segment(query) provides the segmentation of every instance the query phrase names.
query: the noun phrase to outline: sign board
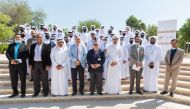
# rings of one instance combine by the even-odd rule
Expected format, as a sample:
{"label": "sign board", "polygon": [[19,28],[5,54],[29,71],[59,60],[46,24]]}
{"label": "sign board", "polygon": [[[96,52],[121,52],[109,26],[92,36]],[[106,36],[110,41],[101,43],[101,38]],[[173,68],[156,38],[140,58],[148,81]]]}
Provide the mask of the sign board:
{"label": "sign board", "polygon": [[166,54],[167,50],[169,50],[171,48],[171,44],[170,42],[171,40],[176,38],[177,24],[177,20],[175,19],[171,20],[167,20],[161,21],[158,22],[158,31],[157,35],[158,37],[157,41],[158,39],[158,44],[161,46],[162,50],[162,61],[164,61],[164,58]]}

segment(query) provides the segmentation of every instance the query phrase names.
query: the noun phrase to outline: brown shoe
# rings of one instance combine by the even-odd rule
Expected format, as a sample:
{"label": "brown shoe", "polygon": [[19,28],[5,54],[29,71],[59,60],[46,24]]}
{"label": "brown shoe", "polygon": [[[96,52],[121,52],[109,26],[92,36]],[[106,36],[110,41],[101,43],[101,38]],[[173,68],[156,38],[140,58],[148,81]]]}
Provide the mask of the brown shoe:
{"label": "brown shoe", "polygon": [[164,95],[168,93],[168,91],[164,91],[160,93],[160,94]]}

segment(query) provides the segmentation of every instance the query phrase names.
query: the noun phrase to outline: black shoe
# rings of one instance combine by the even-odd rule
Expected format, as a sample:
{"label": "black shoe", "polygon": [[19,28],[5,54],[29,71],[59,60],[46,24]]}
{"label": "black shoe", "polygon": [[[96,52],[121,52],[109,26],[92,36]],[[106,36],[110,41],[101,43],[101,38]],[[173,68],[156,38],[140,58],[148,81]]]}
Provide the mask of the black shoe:
{"label": "black shoe", "polygon": [[91,92],[90,95],[94,95],[94,92]]}
{"label": "black shoe", "polygon": [[43,97],[47,97],[49,95],[47,94],[43,94]]}
{"label": "black shoe", "polygon": [[153,91],[153,93],[157,93],[157,91]]}
{"label": "black shoe", "polygon": [[51,96],[56,97],[56,95],[53,95]]}
{"label": "black shoe", "polygon": [[139,91],[135,92],[142,95],[143,95],[143,92]]}
{"label": "black shoe", "polygon": [[27,96],[25,94],[20,94],[22,95],[19,97],[24,98]]}
{"label": "black shoe", "polygon": [[48,80],[51,81],[51,79]]}
{"label": "black shoe", "polygon": [[149,91],[143,90],[143,92],[147,92]]}
{"label": "black shoe", "polygon": [[103,95],[101,92],[96,94],[100,95]]}
{"label": "black shoe", "polygon": [[173,97],[174,97],[174,93],[170,93],[170,96]]}
{"label": "black shoe", "polygon": [[29,81],[33,81],[32,77]]}
{"label": "black shoe", "polygon": [[15,97],[19,95],[18,93],[14,93],[8,97],[11,98]]}
{"label": "black shoe", "polygon": [[80,92],[81,95],[84,95],[84,92]]}
{"label": "black shoe", "polygon": [[68,96],[68,94],[67,94],[63,96]]}
{"label": "black shoe", "polygon": [[133,93],[131,89],[129,92],[129,95],[133,95],[131,94]]}
{"label": "black shoe", "polygon": [[72,96],[75,96],[76,94],[77,93],[72,93]]}
{"label": "black shoe", "polygon": [[160,94],[164,95],[168,93],[168,91],[164,91],[160,93]]}
{"label": "black shoe", "polygon": [[40,94],[36,93],[31,97],[36,97]]}

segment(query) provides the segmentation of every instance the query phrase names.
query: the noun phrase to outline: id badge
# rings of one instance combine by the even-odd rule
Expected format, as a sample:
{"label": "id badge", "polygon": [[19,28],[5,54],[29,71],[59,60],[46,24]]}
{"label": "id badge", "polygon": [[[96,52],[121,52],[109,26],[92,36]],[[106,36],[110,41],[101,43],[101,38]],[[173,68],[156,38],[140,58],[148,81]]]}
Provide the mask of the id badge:
{"label": "id badge", "polygon": [[101,61],[101,58],[98,58],[98,61]]}

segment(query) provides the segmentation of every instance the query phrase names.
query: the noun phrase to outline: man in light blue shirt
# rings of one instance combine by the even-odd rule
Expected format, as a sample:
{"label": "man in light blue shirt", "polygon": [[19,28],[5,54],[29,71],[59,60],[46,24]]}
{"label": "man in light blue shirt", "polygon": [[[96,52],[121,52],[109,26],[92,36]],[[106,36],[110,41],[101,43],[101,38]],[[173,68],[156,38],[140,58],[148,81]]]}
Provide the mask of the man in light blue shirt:
{"label": "man in light blue shirt", "polygon": [[77,94],[77,73],[79,76],[80,85],[79,87],[79,91],[81,95],[84,95],[84,71],[86,64],[86,59],[87,51],[85,45],[82,43],[79,35],[75,35],[75,42],[74,44],[70,46],[70,51],[69,51],[71,63],[71,68],[72,78],[72,82],[73,92],[72,94],[73,96]]}

